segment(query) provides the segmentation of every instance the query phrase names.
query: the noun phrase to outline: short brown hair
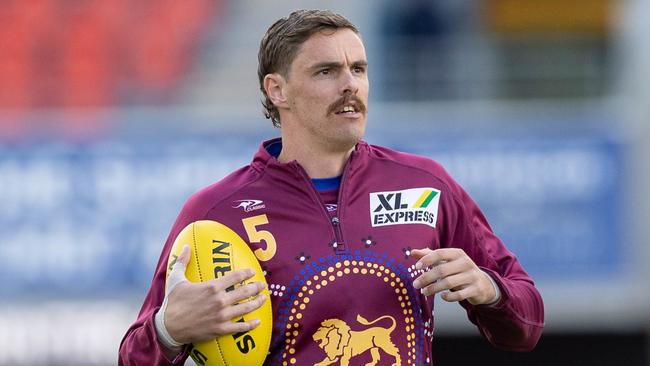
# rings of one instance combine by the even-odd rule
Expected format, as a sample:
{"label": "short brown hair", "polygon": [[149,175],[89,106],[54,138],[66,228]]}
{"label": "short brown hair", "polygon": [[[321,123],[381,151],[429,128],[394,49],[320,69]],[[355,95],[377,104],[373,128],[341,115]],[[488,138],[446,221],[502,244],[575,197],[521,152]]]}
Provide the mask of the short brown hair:
{"label": "short brown hair", "polygon": [[261,90],[264,97],[262,102],[265,117],[270,119],[275,127],[280,127],[280,119],[279,112],[268,96],[264,88],[264,77],[268,74],[278,72],[286,78],[291,64],[302,44],[315,33],[325,29],[334,29],[347,28],[359,34],[357,27],[341,15],[327,10],[300,10],[292,12],[288,17],[280,18],[269,28],[261,41],[258,56],[258,76]]}

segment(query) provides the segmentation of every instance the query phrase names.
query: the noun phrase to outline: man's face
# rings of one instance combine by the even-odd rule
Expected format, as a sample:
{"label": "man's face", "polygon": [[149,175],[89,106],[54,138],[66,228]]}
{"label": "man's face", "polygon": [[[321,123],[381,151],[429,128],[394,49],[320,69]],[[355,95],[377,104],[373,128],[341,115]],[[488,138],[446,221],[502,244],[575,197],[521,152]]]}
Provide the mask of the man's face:
{"label": "man's face", "polygon": [[359,36],[349,29],[320,31],[303,43],[292,63],[286,79],[286,95],[288,109],[282,110],[282,128],[293,129],[292,134],[301,138],[307,143],[318,143],[331,150],[351,149],[363,137],[366,126],[368,93],[367,60],[364,46]]}

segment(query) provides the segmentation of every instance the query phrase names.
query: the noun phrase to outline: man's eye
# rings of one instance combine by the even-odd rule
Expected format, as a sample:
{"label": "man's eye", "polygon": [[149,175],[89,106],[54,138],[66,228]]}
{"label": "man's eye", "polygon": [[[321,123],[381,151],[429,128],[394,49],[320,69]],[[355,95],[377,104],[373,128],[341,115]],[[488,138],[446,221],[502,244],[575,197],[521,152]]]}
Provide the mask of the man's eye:
{"label": "man's eye", "polygon": [[319,71],[319,74],[324,75],[328,75],[330,72],[330,70],[328,69],[323,69]]}
{"label": "man's eye", "polygon": [[365,68],[360,66],[356,67],[354,69],[355,74],[356,73],[365,73]]}

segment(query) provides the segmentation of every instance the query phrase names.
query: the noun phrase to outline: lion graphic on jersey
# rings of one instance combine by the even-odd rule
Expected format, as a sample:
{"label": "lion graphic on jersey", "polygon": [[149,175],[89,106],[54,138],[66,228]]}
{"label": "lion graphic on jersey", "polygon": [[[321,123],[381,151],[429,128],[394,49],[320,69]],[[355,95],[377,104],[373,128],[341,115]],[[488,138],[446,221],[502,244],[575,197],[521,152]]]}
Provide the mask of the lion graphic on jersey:
{"label": "lion graphic on jersey", "polygon": [[365,352],[370,351],[373,360],[366,366],[372,366],[377,364],[380,360],[380,349],[395,358],[394,366],[401,366],[401,361],[398,349],[392,341],[390,335],[397,325],[394,318],[387,315],[370,322],[358,314],[356,320],[363,325],[370,326],[384,319],[389,319],[393,322],[389,328],[377,327],[373,327],[360,331],[352,331],[350,327],[345,321],[337,319],[328,319],[321,322],[321,325],[313,335],[313,339],[317,342],[319,347],[324,350],[326,354],[326,358],[313,366],[327,366],[339,361],[341,366],[348,366],[351,358],[359,355]]}

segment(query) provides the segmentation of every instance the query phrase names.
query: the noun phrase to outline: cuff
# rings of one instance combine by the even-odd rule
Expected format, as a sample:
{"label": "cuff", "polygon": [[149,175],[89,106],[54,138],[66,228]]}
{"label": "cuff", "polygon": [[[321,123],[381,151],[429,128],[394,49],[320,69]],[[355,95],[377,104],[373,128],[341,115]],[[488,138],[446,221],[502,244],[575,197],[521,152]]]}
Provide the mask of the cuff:
{"label": "cuff", "polygon": [[164,322],[164,318],[167,302],[167,298],[165,298],[161,307],[156,313],[154,317],[154,324],[157,336],[159,341],[166,347],[173,350],[178,349],[184,344],[178,342],[171,337],[167,330]]}
{"label": "cuff", "polygon": [[491,283],[495,291],[495,295],[491,300],[491,301],[485,304],[482,304],[482,306],[493,307],[497,307],[500,303],[502,299],[502,293],[500,287],[497,282],[494,278],[493,275],[493,271],[484,268],[480,268],[483,273],[484,273]]}
{"label": "cuff", "polygon": [[[174,365],[182,363],[187,357],[187,348],[183,345],[176,347],[165,344],[161,337],[158,327],[158,318],[163,318],[164,314],[161,311],[162,308],[156,310],[151,320],[151,326],[156,336],[156,341],[159,350],[162,354],[166,361]],[[157,315],[159,314],[163,315],[163,316]]]}

